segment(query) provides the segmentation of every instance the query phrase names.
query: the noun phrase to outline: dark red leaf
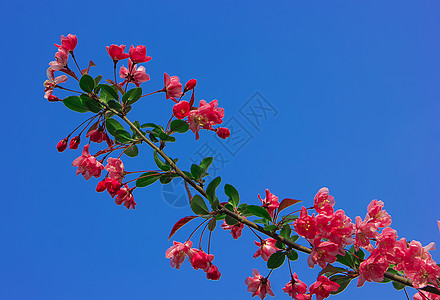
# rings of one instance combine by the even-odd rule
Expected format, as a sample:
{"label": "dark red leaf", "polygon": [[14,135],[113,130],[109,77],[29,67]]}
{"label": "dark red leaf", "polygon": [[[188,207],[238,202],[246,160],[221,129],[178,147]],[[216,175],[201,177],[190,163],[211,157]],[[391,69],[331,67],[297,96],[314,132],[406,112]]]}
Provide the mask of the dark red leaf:
{"label": "dark red leaf", "polygon": [[96,66],[92,60],[90,60],[89,63],[88,68],[82,70],[81,73],[82,75],[87,74],[89,73],[90,69],[92,66]]}
{"label": "dark red leaf", "polygon": [[286,198],[282,200],[278,208],[278,213],[288,207],[297,203],[302,202],[302,200],[298,200],[287,198]]}
{"label": "dark red leaf", "polygon": [[173,227],[170,233],[168,240],[182,227],[186,224],[193,219],[199,217],[197,216],[188,216],[179,220]]}

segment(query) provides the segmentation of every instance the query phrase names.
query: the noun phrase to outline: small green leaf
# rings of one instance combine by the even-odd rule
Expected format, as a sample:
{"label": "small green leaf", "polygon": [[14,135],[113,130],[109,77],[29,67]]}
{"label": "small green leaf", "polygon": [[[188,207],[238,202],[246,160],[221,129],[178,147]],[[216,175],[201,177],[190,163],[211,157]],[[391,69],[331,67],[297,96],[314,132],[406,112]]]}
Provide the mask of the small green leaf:
{"label": "small green leaf", "polygon": [[340,255],[336,255],[337,261],[344,265],[348,266],[352,268],[354,267],[354,262],[352,254],[353,256],[353,254],[349,252],[346,252],[345,256]]}
{"label": "small green leaf", "polygon": [[237,207],[239,204],[239,194],[237,190],[233,186],[229,184],[225,184],[224,188],[225,192],[225,193],[229,198],[229,203],[230,203],[235,207]]}
{"label": "small green leaf", "polygon": [[134,144],[133,144],[127,148],[124,153],[128,156],[130,157],[134,157],[138,156],[139,152],[138,147]]}
{"label": "small green leaf", "polygon": [[130,133],[124,130],[116,130],[114,133],[115,138],[118,142],[123,144],[128,143],[132,141]]}
{"label": "small green leaf", "polygon": [[395,281],[392,282],[394,288],[397,290],[401,290],[405,288],[407,286],[403,284]]}
{"label": "small green leaf", "polygon": [[202,175],[202,171],[200,167],[198,165],[194,164],[192,164],[191,167],[191,173],[196,181],[199,181],[200,180]]}
{"label": "small green leaf", "polygon": [[108,85],[104,84],[100,84],[99,86],[101,90],[101,92],[100,96],[103,100],[107,102],[110,100],[116,100],[120,97],[118,97],[118,93],[114,88],[113,86]]}
{"label": "small green leaf", "polygon": [[298,253],[293,249],[291,249],[287,254],[287,258],[292,261],[294,261],[298,259],[299,257]]}
{"label": "small green leaf", "polygon": [[164,174],[160,176],[160,182],[163,184],[167,184],[171,182],[174,177],[174,175],[172,174]]}
{"label": "small green leaf", "polygon": [[267,262],[267,267],[270,269],[275,269],[281,267],[285,261],[286,255],[284,251],[277,251],[270,256]]}
{"label": "small green leaf", "polygon": [[175,140],[175,137],[168,135],[162,132],[160,132],[159,135],[159,137],[162,141],[175,142],[176,138]]}
{"label": "small green leaf", "polygon": [[74,111],[82,113],[88,112],[89,110],[80,97],[76,96],[69,96],[63,100],[63,104],[68,108]]}
{"label": "small green leaf", "polygon": [[268,225],[263,228],[267,231],[273,231],[277,229],[277,226],[275,225]]}
{"label": "small green leaf", "polygon": [[225,222],[229,225],[236,225],[240,222],[238,221],[237,220],[233,218],[228,215],[226,215],[225,220]]}
{"label": "small green leaf", "polygon": [[120,102],[118,102],[114,100],[109,100],[107,103],[111,108],[119,112],[121,111],[122,107],[119,103]]}
{"label": "small green leaf", "polygon": [[97,75],[99,76],[95,77],[94,81],[94,85],[97,86],[99,85],[100,81],[101,81],[103,76],[101,75]]}
{"label": "small green leaf", "polygon": [[184,133],[188,131],[189,130],[189,126],[188,123],[182,120],[173,120],[171,123],[170,128],[172,132]]}
{"label": "small green leaf", "polygon": [[162,126],[154,124],[155,123],[146,123],[142,125],[141,124],[141,128],[153,128],[157,130],[159,132],[164,132],[164,128]]}
{"label": "small green leaf", "polygon": [[242,204],[240,204],[237,209],[238,209],[238,210],[242,216],[246,216],[246,217],[254,215],[248,211],[247,208],[248,205],[245,203]]}
{"label": "small green leaf", "polygon": [[248,205],[247,208],[247,210],[255,216],[263,218],[269,221],[273,220],[272,219],[270,215],[266,209],[260,206],[252,205]]}
{"label": "small green leaf", "polygon": [[107,118],[105,122],[106,128],[109,133],[113,136],[115,136],[115,132],[118,130],[123,130],[125,131],[123,126],[116,120],[112,118]]}
{"label": "small green leaf", "polygon": [[205,157],[201,162],[199,165],[201,169],[202,169],[204,174],[206,173],[209,167],[212,163],[213,161],[213,157]]}
{"label": "small green leaf", "polygon": [[81,78],[79,82],[79,85],[82,90],[88,93],[91,93],[94,89],[95,85],[94,80],[90,75],[86,74],[84,74]]}
{"label": "small green leaf", "polygon": [[145,187],[152,184],[158,180],[161,175],[160,173],[154,172],[147,172],[143,174],[142,174],[136,182],[136,186],[139,187]]}
{"label": "small green leaf", "polygon": [[296,242],[298,240],[299,236],[297,235],[292,235],[290,238],[290,239],[292,242]]}
{"label": "small green leaf", "polygon": [[340,293],[345,290],[347,286],[348,286],[352,279],[353,278],[343,275],[334,275],[329,278],[331,282],[332,281],[335,282],[340,285],[340,286],[337,291],[331,292],[331,294],[335,295]]}
{"label": "small green leaf", "polygon": [[276,247],[280,249],[284,249],[285,247],[285,246],[282,242],[278,241],[276,241],[275,246]]}
{"label": "small green leaf", "polygon": [[142,88],[138,87],[137,87],[130,90],[126,93],[124,95],[122,98],[122,102],[127,104],[130,105],[136,102],[141,98],[142,94]]}
{"label": "small green leaf", "polygon": [[191,208],[193,212],[197,215],[201,215],[202,216],[207,215],[211,214],[210,213],[207,206],[203,199],[198,195],[196,195],[192,197],[191,204]]}
{"label": "small green leaf", "polygon": [[208,226],[209,231],[212,231],[210,232],[214,231],[214,230],[216,226],[217,222],[215,218],[213,218],[209,221]]}
{"label": "small green leaf", "polygon": [[290,239],[291,231],[291,227],[288,225],[284,225],[280,232],[280,234],[281,236],[287,239]]}
{"label": "small green leaf", "polygon": [[80,97],[82,101],[88,109],[89,110],[94,113],[99,113],[102,109],[102,107],[100,103],[95,100],[90,98],[88,95],[84,94],[83,93]]}
{"label": "small green leaf", "polygon": [[217,177],[211,181],[208,186],[206,190],[207,197],[211,205],[215,202],[216,196],[216,190],[219,185],[221,182],[221,177]]}
{"label": "small green leaf", "polygon": [[158,155],[157,152],[158,151],[154,151],[154,159],[156,164],[161,170],[165,171],[169,171],[171,168],[171,166],[166,164],[160,160]]}

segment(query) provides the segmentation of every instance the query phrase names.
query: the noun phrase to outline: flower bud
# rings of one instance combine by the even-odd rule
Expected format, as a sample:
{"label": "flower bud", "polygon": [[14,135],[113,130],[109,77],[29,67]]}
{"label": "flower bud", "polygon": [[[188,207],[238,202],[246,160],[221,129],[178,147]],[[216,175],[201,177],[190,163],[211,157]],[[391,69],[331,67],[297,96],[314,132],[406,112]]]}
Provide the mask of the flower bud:
{"label": "flower bud", "polygon": [[96,189],[97,192],[102,192],[106,190],[107,189],[106,184],[106,179],[105,179],[101,181],[100,181],[97,186]]}
{"label": "flower bud", "polygon": [[223,139],[225,139],[229,137],[230,137],[230,130],[228,128],[220,127],[221,128],[217,128],[216,132],[219,137]]}
{"label": "flower bud", "polygon": [[69,143],[69,148],[75,150],[77,149],[80,143],[80,136],[75,136],[77,137],[72,138]]}
{"label": "flower bud", "polygon": [[62,101],[61,99],[53,95],[49,95],[47,99],[49,100],[47,101],[54,102]]}
{"label": "flower bud", "polygon": [[57,144],[57,148],[58,152],[63,152],[65,149],[66,151],[68,138],[66,138],[64,139],[58,142],[60,143]]}
{"label": "flower bud", "polygon": [[207,279],[214,280],[219,280],[221,276],[221,274],[218,269],[215,265],[211,264],[211,265],[206,273],[207,277]]}
{"label": "flower bud", "polygon": [[184,88],[184,92],[186,92],[190,90],[194,89],[197,83],[197,80],[195,79],[190,79],[186,84]]}

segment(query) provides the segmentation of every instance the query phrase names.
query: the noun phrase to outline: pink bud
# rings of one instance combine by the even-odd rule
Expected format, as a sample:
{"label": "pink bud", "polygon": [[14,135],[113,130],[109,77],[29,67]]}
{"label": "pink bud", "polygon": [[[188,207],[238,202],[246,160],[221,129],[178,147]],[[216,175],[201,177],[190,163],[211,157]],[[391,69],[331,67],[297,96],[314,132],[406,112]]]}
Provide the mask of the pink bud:
{"label": "pink bud", "polygon": [[113,44],[111,46],[107,46],[106,48],[108,53],[113,60],[116,61],[117,61],[128,58],[130,54],[124,53],[126,45],[122,45],[118,46]]}
{"label": "pink bud", "polygon": [[135,64],[140,63],[147,62],[152,59],[151,58],[150,56],[146,56],[146,47],[142,45],[139,45],[135,47],[132,44],[129,50],[129,56],[133,62]]}
{"label": "pink bud", "polygon": [[58,152],[63,152],[65,149],[66,151],[68,138],[66,138],[64,139],[58,142],[60,143],[57,144],[57,148]]}
{"label": "pink bud", "polygon": [[54,102],[62,101],[61,99],[53,95],[49,95],[47,99],[49,100],[47,101]]}
{"label": "pink bud", "polygon": [[214,280],[219,280],[221,276],[221,274],[218,269],[215,265],[211,264],[211,265],[206,273],[207,273],[207,279]]}
{"label": "pink bud", "polygon": [[69,144],[69,148],[75,150],[77,149],[80,143],[80,136],[77,136],[71,139]]}
{"label": "pink bud", "polygon": [[186,101],[180,101],[173,106],[173,114],[177,117],[175,118],[181,119],[185,118],[187,115],[188,117],[189,111],[190,110],[189,103]]}
{"label": "pink bud", "polygon": [[61,36],[61,47],[67,51],[70,52],[74,50],[77,44],[77,39],[76,35],[68,34],[68,36],[67,37]]}
{"label": "pink bud", "polygon": [[186,91],[194,89],[197,83],[197,80],[195,79],[190,79],[186,84],[184,90],[185,93]]}
{"label": "pink bud", "polygon": [[230,130],[227,128],[219,127],[221,128],[217,128],[216,132],[219,137],[223,139],[225,139],[229,137],[230,137]]}
{"label": "pink bud", "polygon": [[97,192],[101,192],[105,191],[107,187],[106,186],[106,181],[105,179],[101,181],[100,181],[97,186],[96,189]]}

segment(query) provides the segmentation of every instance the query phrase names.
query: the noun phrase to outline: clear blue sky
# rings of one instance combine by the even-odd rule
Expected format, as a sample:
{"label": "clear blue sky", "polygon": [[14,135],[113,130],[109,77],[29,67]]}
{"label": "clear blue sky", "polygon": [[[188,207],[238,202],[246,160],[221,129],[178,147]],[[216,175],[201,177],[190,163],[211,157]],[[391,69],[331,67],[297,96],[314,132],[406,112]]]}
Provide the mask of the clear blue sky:
{"label": "clear blue sky", "polygon": [[[70,164],[80,151],[57,152],[55,146],[84,116],[67,110],[60,104],[49,104],[43,97],[43,83],[48,62],[52,60],[61,34],[75,33],[78,37],[77,56],[84,67],[90,58],[98,65],[91,73],[111,76],[112,64],[104,47],[111,44],[145,44],[152,59],[146,66],[152,80],[142,87],[150,92],[163,86],[163,72],[181,77],[182,81],[198,78],[198,99],[217,99],[226,112],[226,119],[243,129],[243,145],[220,144],[206,131],[196,144],[192,134],[182,137],[182,147],[169,146],[169,154],[181,157],[181,167],[190,166],[190,159],[204,143],[214,143],[227,162],[218,170],[225,182],[233,183],[247,202],[258,204],[257,194],[268,188],[279,197],[299,198],[310,204],[319,187],[327,186],[336,200],[336,208],[343,208],[352,219],[357,215],[364,217],[368,203],[373,199],[383,200],[399,236],[419,240],[425,245],[432,241],[440,244],[440,236],[435,221],[439,219],[440,115],[440,4],[436,1],[369,1],[364,3],[349,1],[316,1],[306,4],[295,1],[134,1],[130,2],[102,1],[8,1],[3,1],[3,14],[0,20],[3,109],[2,119],[3,207],[0,211],[0,299],[72,300],[77,299],[202,299],[251,299],[243,282],[256,266],[264,275],[264,261],[251,258],[256,249],[251,233],[245,230],[237,242],[219,228],[214,232],[212,250],[222,275],[220,282],[206,281],[203,271],[194,271],[187,263],[178,271],[170,267],[163,253],[172,244],[166,240],[173,223],[190,212],[189,207],[177,207],[164,198],[160,184],[136,192],[137,210],[129,211],[116,205],[108,195],[94,193],[97,180],[84,181]],[[347,291],[332,299],[405,299],[403,292],[395,292],[391,285],[367,284],[358,290],[354,281]],[[139,103],[131,117],[145,121],[164,122],[172,107],[161,95]],[[242,116],[250,106],[246,102],[256,92],[260,92],[273,109],[258,125]],[[276,299],[288,299],[281,289],[289,279],[287,267],[276,271],[271,278]],[[293,268],[308,285],[313,282],[319,270],[308,268],[304,254]],[[124,159],[128,170],[152,167],[151,150],[142,148],[147,154],[138,159]],[[183,242],[194,226],[195,222],[174,237]],[[439,262],[440,255],[435,251],[432,256]]]}

